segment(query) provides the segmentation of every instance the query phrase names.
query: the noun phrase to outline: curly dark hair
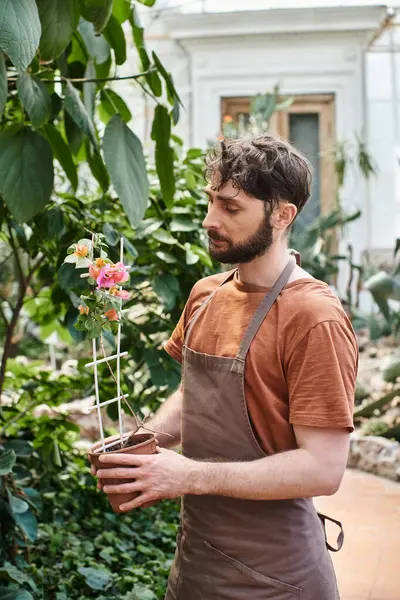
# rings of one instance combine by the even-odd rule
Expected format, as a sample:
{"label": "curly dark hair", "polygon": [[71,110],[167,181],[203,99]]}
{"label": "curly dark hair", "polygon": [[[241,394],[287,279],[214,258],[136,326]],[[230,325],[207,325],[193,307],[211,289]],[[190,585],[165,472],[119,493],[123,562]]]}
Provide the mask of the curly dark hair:
{"label": "curly dark hair", "polygon": [[311,166],[308,160],[290,144],[280,139],[268,135],[227,141],[222,141],[220,147],[215,147],[209,151],[205,159],[206,167],[203,175],[213,191],[219,191],[229,182],[236,188],[255,198],[265,201],[266,212],[270,214],[280,201],[286,201],[296,205],[298,214],[301,212],[310,196],[311,180],[312,175]]}

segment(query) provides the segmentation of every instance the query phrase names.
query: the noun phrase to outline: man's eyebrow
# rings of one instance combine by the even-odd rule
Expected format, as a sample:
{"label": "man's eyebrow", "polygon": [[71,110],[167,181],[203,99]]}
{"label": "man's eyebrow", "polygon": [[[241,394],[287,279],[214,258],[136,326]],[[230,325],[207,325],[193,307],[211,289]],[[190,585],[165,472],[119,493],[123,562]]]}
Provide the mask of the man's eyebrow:
{"label": "man's eyebrow", "polygon": [[[242,202],[237,197],[233,197],[220,194],[217,194],[216,197],[218,200],[225,201],[236,202],[240,204]],[[212,193],[206,188],[204,188],[203,191],[210,197],[212,197]]]}

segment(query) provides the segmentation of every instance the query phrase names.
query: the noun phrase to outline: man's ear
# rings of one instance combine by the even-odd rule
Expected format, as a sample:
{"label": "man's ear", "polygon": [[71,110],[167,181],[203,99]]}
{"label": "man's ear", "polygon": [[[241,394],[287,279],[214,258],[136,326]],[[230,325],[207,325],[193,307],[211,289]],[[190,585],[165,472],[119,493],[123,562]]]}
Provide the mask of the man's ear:
{"label": "man's ear", "polygon": [[273,216],[273,225],[275,229],[281,230],[285,230],[291,225],[295,218],[297,214],[297,208],[294,204],[287,202],[281,202],[278,207],[277,207]]}

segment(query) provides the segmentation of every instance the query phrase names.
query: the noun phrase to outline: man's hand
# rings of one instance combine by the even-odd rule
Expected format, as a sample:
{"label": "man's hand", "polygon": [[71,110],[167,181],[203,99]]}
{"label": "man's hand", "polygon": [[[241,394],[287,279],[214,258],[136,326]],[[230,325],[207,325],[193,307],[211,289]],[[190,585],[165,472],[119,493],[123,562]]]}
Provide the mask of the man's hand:
{"label": "man's hand", "polygon": [[[98,470],[95,474],[103,481],[103,491],[109,494],[139,492],[139,496],[130,502],[123,505],[119,508],[125,512],[139,507],[148,502],[168,498],[174,498],[182,496],[190,490],[190,482],[195,471],[196,462],[170,450],[157,448],[157,454],[149,455],[120,454],[116,455],[102,455],[99,460],[108,468]],[[135,481],[118,485],[107,485],[107,478],[130,479]],[[119,464],[118,468],[109,467],[114,464]]]}

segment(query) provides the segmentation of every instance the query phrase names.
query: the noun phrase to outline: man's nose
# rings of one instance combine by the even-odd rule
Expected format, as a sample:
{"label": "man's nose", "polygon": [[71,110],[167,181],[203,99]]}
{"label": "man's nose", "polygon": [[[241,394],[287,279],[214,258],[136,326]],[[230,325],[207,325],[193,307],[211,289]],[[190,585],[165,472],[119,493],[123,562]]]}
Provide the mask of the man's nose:
{"label": "man's nose", "polygon": [[214,206],[210,206],[208,210],[207,214],[202,224],[203,228],[207,229],[219,229],[221,225],[220,220],[218,216],[218,214]]}

